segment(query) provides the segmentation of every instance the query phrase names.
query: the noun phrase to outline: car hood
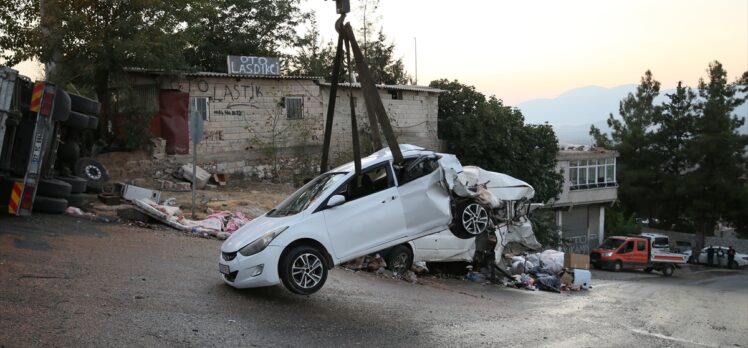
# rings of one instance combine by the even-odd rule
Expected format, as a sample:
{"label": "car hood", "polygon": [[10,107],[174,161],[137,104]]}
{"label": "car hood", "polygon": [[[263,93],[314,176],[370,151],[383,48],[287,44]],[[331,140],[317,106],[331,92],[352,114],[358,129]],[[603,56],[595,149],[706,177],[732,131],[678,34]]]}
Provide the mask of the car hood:
{"label": "car hood", "polygon": [[277,228],[284,226],[289,226],[299,222],[303,219],[303,212],[292,216],[276,217],[270,217],[263,215],[251,221],[233,233],[231,235],[223,244],[221,248],[221,252],[235,252],[258,238],[263,234]]}

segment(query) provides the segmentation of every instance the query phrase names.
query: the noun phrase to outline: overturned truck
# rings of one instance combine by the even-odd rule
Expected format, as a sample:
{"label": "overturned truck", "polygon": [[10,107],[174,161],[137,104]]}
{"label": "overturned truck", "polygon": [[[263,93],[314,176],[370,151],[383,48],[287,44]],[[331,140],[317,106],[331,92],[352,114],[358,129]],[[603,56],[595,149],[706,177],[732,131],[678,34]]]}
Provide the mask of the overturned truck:
{"label": "overturned truck", "polygon": [[331,170],[313,179],[267,213],[240,228],[223,243],[219,257],[219,270],[225,283],[238,288],[266,286],[282,283],[293,293],[312,294],[324,285],[328,272],[333,266],[373,252],[447,230],[459,238],[467,239],[490,233],[496,234],[496,254],[501,256],[501,249],[513,240],[532,247],[538,244],[530,228],[506,228],[513,225],[526,226],[523,219],[532,208],[530,200],[534,195],[534,189],[524,182],[503,174],[486,171],[476,167],[463,167],[454,155],[438,153],[411,145],[399,145],[405,161],[396,164],[390,149],[383,149],[361,160],[361,172],[357,174],[353,162]]}

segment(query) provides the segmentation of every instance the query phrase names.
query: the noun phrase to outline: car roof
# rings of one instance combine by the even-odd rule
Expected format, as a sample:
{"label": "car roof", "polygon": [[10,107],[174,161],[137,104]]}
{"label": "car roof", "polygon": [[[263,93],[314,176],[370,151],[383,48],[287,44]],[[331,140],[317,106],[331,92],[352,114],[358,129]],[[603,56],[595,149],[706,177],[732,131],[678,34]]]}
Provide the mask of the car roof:
{"label": "car roof", "polygon": [[[389,148],[386,147],[368,156],[361,159],[361,165],[363,169],[373,165],[392,160],[393,156]],[[410,157],[422,155],[432,155],[436,153],[427,149],[415,145],[407,144],[400,144],[399,147],[404,157]],[[331,170],[331,172],[349,172],[353,171],[355,167],[352,161]]]}

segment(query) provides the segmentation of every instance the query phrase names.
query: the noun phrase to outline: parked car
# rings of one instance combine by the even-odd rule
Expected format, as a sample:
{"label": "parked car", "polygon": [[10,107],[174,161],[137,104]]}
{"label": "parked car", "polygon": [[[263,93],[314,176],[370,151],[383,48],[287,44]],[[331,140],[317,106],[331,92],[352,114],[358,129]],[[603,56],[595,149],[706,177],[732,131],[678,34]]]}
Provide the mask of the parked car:
{"label": "parked car", "polygon": [[317,177],[299,189],[273,209],[234,232],[222,245],[219,260],[219,270],[226,284],[239,288],[266,286],[282,283],[291,291],[298,294],[310,294],[319,290],[325,282],[328,272],[333,266],[364,255],[446,230],[461,238],[479,235],[500,223],[500,209],[524,209],[522,204],[506,204],[496,194],[530,196],[535,193],[532,187],[518,180],[524,186],[507,188],[493,187],[486,182],[471,182],[470,179],[503,174],[474,170],[463,176],[464,169],[454,155],[440,154],[410,145],[400,145],[406,162],[395,165],[390,149],[383,149],[363,159],[361,175],[356,175],[353,163],[343,165]]}
{"label": "parked car", "polygon": [[[714,254],[713,263],[721,267],[727,267],[727,252],[730,247],[718,246],[712,246],[715,250]],[[693,259],[692,254],[692,250],[686,250],[683,254],[687,255],[689,262],[703,264],[707,264],[708,259],[707,250],[710,248],[707,246],[701,250],[696,260]],[[735,258],[735,262],[737,265],[737,267],[744,267],[748,266],[748,254],[736,252]]]}

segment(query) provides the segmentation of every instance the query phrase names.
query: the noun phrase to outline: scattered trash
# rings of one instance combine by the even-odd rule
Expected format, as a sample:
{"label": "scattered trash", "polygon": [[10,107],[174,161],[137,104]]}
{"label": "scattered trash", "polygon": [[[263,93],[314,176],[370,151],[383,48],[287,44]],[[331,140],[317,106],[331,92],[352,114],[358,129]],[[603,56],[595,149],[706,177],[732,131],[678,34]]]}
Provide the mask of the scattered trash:
{"label": "scattered trash", "polygon": [[161,192],[133,185],[124,185],[122,192],[122,197],[127,200],[130,201],[147,198],[157,203],[160,203],[160,198]]}
{"label": "scattered trash", "polygon": [[223,186],[227,185],[228,178],[229,176],[228,174],[218,173],[217,174],[213,174],[212,178],[219,186]]}
{"label": "scattered trash", "polygon": [[178,207],[162,205],[156,203],[149,199],[146,198],[133,201],[138,210],[163,223],[178,230],[187,231],[198,234],[204,237],[212,236],[218,238],[226,239],[232,233],[251,220],[243,215],[241,212],[219,211],[211,211],[211,215],[202,220],[193,220],[185,218]]}
{"label": "scattered trash", "polygon": [[[196,181],[195,183],[197,188],[204,188],[211,176],[211,174],[200,167],[196,165],[195,169],[196,173]],[[182,178],[188,180],[186,181],[192,182],[193,168],[192,164],[186,164],[181,166],[179,170],[181,172]]]}

